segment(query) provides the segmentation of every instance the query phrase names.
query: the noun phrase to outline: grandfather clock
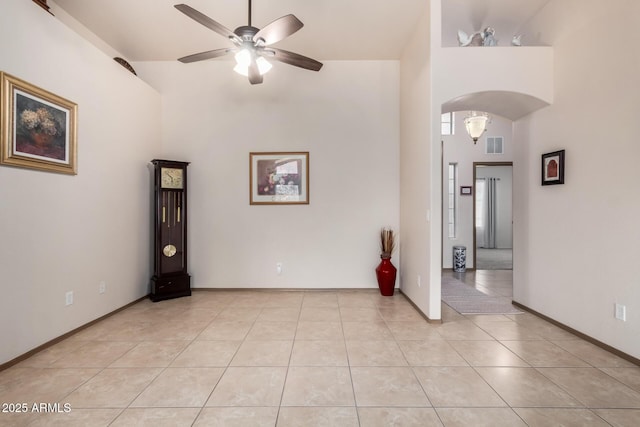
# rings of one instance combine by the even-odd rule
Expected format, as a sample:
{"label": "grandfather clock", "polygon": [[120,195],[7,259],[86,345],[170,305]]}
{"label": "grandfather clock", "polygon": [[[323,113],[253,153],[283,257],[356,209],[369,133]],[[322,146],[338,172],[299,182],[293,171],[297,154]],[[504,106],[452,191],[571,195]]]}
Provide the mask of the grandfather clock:
{"label": "grandfather clock", "polygon": [[191,295],[190,278],[187,270],[187,167],[190,163],[156,159],[151,162],[154,166],[154,225],[153,230],[154,238],[154,268],[151,280],[151,288],[150,299],[155,302],[167,299]]}

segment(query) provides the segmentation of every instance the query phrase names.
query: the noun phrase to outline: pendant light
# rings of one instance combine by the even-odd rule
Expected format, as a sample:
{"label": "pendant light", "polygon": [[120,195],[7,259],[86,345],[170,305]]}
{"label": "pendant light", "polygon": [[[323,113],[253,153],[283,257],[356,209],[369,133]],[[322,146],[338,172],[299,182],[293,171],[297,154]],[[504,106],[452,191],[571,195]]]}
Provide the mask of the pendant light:
{"label": "pendant light", "polygon": [[488,113],[475,111],[471,111],[469,116],[464,119],[464,122],[467,132],[476,145],[478,139],[486,130],[486,126],[490,121],[490,117]]}

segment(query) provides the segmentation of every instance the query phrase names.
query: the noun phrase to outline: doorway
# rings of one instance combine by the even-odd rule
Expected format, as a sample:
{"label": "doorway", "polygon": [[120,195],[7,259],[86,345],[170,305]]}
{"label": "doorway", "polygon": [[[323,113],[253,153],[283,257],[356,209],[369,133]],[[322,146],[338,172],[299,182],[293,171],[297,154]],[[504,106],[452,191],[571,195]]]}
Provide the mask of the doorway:
{"label": "doorway", "polygon": [[473,225],[474,257],[473,264],[476,270],[513,270],[513,216],[512,210],[513,166],[512,162],[473,162],[474,197],[473,204]]}

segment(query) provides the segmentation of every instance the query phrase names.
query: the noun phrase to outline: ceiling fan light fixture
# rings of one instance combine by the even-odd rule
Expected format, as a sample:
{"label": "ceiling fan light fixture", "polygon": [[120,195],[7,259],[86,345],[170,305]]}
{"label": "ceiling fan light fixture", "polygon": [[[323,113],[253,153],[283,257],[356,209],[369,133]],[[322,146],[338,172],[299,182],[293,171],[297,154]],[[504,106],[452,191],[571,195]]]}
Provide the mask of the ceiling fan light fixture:
{"label": "ceiling fan light fixture", "polygon": [[248,0],[248,25],[238,27],[233,31],[193,8],[185,4],[179,4],[173,5],[176,9],[195,21],[207,28],[230,40],[235,46],[229,49],[215,49],[186,56],[178,59],[181,63],[189,63],[217,58],[230,53],[235,53],[236,65],[234,69],[237,73],[248,77],[249,81],[252,85],[263,83],[262,76],[273,67],[263,56],[293,66],[312,71],[318,71],[322,68],[323,64],[315,60],[296,53],[276,48],[270,46],[292,35],[303,27],[303,23],[292,14],[285,15],[271,22],[261,29],[251,26],[251,12],[252,0]]}
{"label": "ceiling fan light fixture", "polygon": [[260,75],[263,75],[270,71],[272,67],[272,64],[267,61],[264,57],[259,57],[256,62],[257,62],[258,67]]}
{"label": "ceiling fan light fixture", "polygon": [[236,61],[238,67],[241,67],[246,69],[250,65],[252,56],[250,51],[249,50],[249,49],[244,48],[237,52],[234,57]]}
{"label": "ceiling fan light fixture", "polygon": [[[262,75],[266,74],[273,66],[264,58],[260,56],[256,60],[256,66],[257,64],[259,74]],[[248,63],[241,63],[239,60],[234,69],[235,72],[248,78],[249,70],[249,66],[251,62],[250,58]]]}

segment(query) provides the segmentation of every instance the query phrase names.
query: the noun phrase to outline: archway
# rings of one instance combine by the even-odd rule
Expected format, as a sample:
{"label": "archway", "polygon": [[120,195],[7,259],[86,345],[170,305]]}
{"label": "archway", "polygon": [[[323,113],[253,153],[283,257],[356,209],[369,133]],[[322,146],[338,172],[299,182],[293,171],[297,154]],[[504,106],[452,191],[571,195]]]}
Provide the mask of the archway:
{"label": "archway", "polygon": [[[441,113],[454,113],[456,135],[449,136],[441,135],[442,147],[441,179],[442,245],[441,265],[443,272],[453,269],[453,246],[467,246],[467,266],[472,270],[476,270],[476,232],[475,225],[476,169],[476,164],[504,164],[513,165],[515,158],[515,147],[518,142],[513,138],[513,123],[533,112],[549,105],[549,103],[528,94],[505,91],[484,91],[459,96],[449,100],[441,105]],[[483,136],[475,144],[466,132],[463,121],[470,111],[482,111],[491,114],[492,120]],[[467,277],[469,284],[475,284],[477,272],[473,271]],[[511,271],[500,271],[501,280],[508,272],[511,278]],[[483,273],[482,278],[486,280],[494,276]],[[518,173],[517,163],[512,169],[514,175]],[[452,217],[455,221],[455,226],[450,225]],[[452,215],[451,210],[452,205],[455,211]]]}

